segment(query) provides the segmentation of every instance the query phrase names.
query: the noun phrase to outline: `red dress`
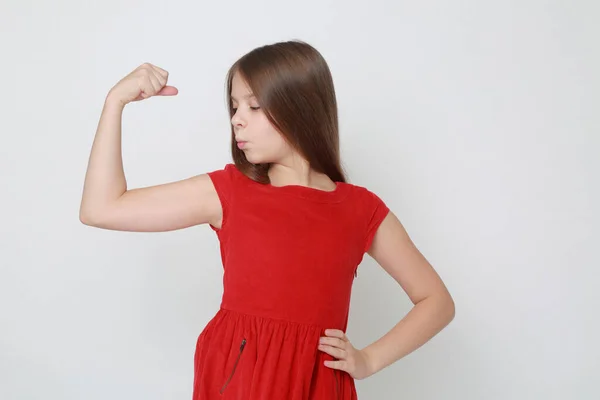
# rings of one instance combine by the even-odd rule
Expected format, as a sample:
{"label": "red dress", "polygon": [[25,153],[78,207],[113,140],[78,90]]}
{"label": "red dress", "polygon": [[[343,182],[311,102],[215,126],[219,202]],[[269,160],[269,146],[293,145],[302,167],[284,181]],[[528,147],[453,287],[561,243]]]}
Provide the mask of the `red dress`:
{"label": "red dress", "polygon": [[297,185],[279,187],[256,182],[244,175],[232,163],[221,169],[209,173],[223,206],[223,223],[220,229],[211,226],[218,236],[224,270],[223,285],[224,290],[220,308],[198,336],[194,360],[193,400],[231,399],[240,400],[356,400],[357,396],[353,379],[348,373],[325,366],[322,362],[335,359],[317,348],[320,338],[328,328],[346,331],[352,284],[358,267],[388,209],[381,199],[363,187],[338,182],[335,190],[329,192]]}

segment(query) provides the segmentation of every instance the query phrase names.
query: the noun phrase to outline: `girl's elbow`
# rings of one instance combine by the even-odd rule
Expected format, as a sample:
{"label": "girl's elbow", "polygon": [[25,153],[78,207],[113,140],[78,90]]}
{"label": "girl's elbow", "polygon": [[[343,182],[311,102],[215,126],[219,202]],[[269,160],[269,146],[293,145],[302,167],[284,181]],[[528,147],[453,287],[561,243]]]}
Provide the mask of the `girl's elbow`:
{"label": "girl's elbow", "polygon": [[447,323],[449,323],[454,319],[455,315],[455,303],[452,297],[448,292],[444,297],[443,300],[443,305],[442,307],[444,316],[447,321]]}

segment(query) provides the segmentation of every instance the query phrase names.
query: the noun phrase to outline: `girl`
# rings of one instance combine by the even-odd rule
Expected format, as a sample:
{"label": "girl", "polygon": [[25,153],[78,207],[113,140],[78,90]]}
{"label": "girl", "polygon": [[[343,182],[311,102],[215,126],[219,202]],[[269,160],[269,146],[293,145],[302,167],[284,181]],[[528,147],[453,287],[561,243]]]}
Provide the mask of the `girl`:
{"label": "girl", "polygon": [[[220,308],[199,335],[195,349],[193,399],[245,399],[256,400],[357,399],[354,380],[367,378],[423,345],[454,318],[454,303],[443,282],[412,242],[399,220],[378,196],[362,187],[348,183],[340,165],[337,108],[333,82],[327,63],[316,49],[302,41],[289,41],[258,47],[236,61],[227,74],[227,96],[231,125],[231,149],[233,161],[220,169],[179,181],[144,188],[128,189],[121,161],[121,119],[125,104],[155,96],[177,95],[177,89],[167,85],[168,72],[149,63],[140,66],[116,84],[107,95],[90,156],[79,215],[84,224],[106,229],[134,231],[168,231],[207,223],[219,238],[224,271],[224,291]],[[383,337],[361,350],[354,347],[346,333],[352,281],[366,252],[400,284],[416,306]]]}

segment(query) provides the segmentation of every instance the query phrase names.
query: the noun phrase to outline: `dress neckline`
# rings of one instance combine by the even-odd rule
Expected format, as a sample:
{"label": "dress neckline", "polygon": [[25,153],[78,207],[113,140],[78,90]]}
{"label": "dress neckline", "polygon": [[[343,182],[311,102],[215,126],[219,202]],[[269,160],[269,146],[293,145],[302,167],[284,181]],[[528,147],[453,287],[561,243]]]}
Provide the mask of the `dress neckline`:
{"label": "dress neckline", "polygon": [[346,197],[349,186],[350,185],[343,182],[334,182],[336,186],[334,190],[326,190],[300,185],[294,184],[279,186],[275,186],[270,183],[262,183],[255,181],[241,172],[234,165],[234,169],[249,183],[270,194],[275,195],[281,194],[291,196],[312,200],[319,202],[340,202]]}

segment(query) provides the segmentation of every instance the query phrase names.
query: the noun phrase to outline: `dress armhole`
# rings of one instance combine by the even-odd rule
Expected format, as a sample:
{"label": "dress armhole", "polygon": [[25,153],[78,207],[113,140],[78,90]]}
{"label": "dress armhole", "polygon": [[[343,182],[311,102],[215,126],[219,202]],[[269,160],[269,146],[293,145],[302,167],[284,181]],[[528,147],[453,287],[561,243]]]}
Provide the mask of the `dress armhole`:
{"label": "dress armhole", "polygon": [[364,242],[364,252],[366,252],[370,249],[375,235],[381,223],[389,213],[389,208],[382,199],[375,194],[369,191],[370,198],[369,205],[368,211],[369,210],[368,218],[369,218],[367,226],[366,236]]}
{"label": "dress armhole", "polygon": [[222,210],[222,221],[220,229],[210,224],[209,225],[213,231],[218,232],[222,230],[226,225],[229,218],[233,196],[233,180],[234,178],[232,168],[236,167],[232,164],[227,164],[224,168],[207,173],[214,186],[221,204]]}

